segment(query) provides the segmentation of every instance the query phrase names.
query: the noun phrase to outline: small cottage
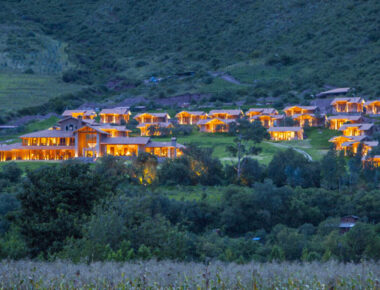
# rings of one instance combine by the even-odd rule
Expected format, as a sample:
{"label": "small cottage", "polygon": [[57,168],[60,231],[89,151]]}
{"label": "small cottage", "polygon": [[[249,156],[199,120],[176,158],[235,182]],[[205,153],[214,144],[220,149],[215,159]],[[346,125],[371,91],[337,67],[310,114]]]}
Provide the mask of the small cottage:
{"label": "small cottage", "polygon": [[373,100],[365,103],[364,106],[366,110],[366,114],[371,114],[375,115],[380,114],[380,100]]}
{"label": "small cottage", "polygon": [[202,120],[207,119],[207,115],[205,112],[201,111],[180,111],[182,112],[177,113],[175,117],[177,118],[178,124],[183,125],[196,125],[199,120]]}
{"label": "small cottage", "polygon": [[165,112],[163,113],[143,113],[137,114],[134,118],[139,124],[152,123],[165,123],[169,122],[170,118],[169,114]]}
{"label": "small cottage", "polygon": [[329,116],[326,121],[327,121],[328,127],[332,130],[339,130],[341,126],[342,126],[346,123],[356,124],[362,122],[362,117],[359,115],[342,115],[338,116]]}
{"label": "small cottage", "polygon": [[65,110],[62,115],[63,117],[67,117],[80,118],[84,120],[94,119],[97,115],[95,111],[93,110],[84,110],[79,109],[75,110]]}
{"label": "small cottage", "polygon": [[272,127],[268,129],[268,133],[270,134],[272,140],[279,141],[299,140],[303,140],[303,131],[302,127]]}
{"label": "small cottage", "polygon": [[244,114],[242,110],[211,110],[208,115],[211,119],[230,120],[236,120],[244,116]]}
{"label": "small cottage", "polygon": [[120,124],[123,122],[128,123],[131,113],[129,109],[129,107],[115,107],[117,108],[104,109],[103,108],[99,114],[100,116],[100,122],[103,123],[107,123]]}
{"label": "small cottage", "polygon": [[344,98],[346,97],[342,98],[335,98],[331,103],[332,109],[333,107],[333,112],[338,113],[362,113],[363,111],[364,106],[365,102],[362,98],[358,97],[350,97]]}
{"label": "small cottage", "polygon": [[235,122],[235,120],[227,119],[221,119],[216,118],[212,119],[200,120],[197,124],[198,127],[201,132],[214,133],[224,133],[229,131],[230,124]]}

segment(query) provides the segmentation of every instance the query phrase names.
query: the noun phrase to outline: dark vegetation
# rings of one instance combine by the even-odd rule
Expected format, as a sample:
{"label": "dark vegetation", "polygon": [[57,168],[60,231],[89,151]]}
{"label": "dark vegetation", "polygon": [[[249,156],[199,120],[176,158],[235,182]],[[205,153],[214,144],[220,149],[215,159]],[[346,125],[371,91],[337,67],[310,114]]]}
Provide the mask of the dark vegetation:
{"label": "dark vegetation", "polygon": [[[241,164],[241,174],[238,178],[236,167],[222,165],[219,160],[211,157],[210,150],[190,146],[182,157],[159,164],[154,156],[143,154],[127,165],[124,160],[109,156],[101,159],[94,165],[70,161],[23,172],[14,162],[3,165],[0,175],[1,188],[0,199],[1,228],[0,257],[17,259],[28,257],[53,260],[57,258],[70,259],[74,261],[124,261],[155,258],[188,261],[205,261],[209,258],[236,262],[284,260],[323,261],[333,259],[358,262],[364,259],[378,260],[380,251],[380,213],[379,168],[364,167],[357,156],[346,158],[331,150],[321,162],[312,162],[291,149],[277,153],[267,167],[260,165],[254,159],[244,158]],[[339,234],[339,217],[352,214],[359,216],[361,220],[347,234]],[[203,192],[193,199],[176,198],[182,190]],[[216,197],[210,198],[212,192],[217,192]]]}

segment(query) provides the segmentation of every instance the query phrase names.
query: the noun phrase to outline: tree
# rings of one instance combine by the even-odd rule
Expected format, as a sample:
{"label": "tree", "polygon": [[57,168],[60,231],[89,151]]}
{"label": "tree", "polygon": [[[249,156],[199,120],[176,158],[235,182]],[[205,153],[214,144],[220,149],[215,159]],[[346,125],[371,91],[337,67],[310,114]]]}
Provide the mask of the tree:
{"label": "tree", "polygon": [[139,155],[132,163],[128,168],[129,175],[132,181],[136,182],[134,183],[145,185],[145,186],[153,184],[155,182],[157,175],[157,168],[158,162],[157,158],[153,155],[148,153],[140,153]]}
{"label": "tree", "polygon": [[326,155],[323,158],[321,162],[321,172],[322,184],[325,188],[330,189],[336,189],[341,187],[342,183],[342,179],[345,173],[346,173],[344,155],[338,155],[336,150],[330,149]]}
{"label": "tree", "polygon": [[[262,149],[256,146],[264,139],[269,139],[269,134],[266,129],[262,125],[260,120],[256,120],[252,123],[245,119],[239,119],[237,123],[232,123],[229,128],[229,134],[235,137],[233,140],[234,144],[227,147],[227,151],[231,153],[235,157],[237,157],[237,177],[239,181],[241,177],[241,162],[243,158],[250,154],[254,155],[258,154]],[[253,145],[250,143],[253,142]]]}
{"label": "tree", "polygon": [[90,214],[96,201],[103,197],[107,196],[109,192],[108,180],[102,176],[95,174],[91,169],[90,165],[72,161],[69,161],[57,166],[46,166],[33,171],[27,171],[27,177],[23,184],[22,189],[18,196],[21,203],[21,207],[16,221],[25,240],[30,250],[30,254],[34,257],[40,253],[53,253],[62,249],[63,243],[67,237],[81,238],[81,224],[86,217]]}
{"label": "tree", "polygon": [[199,183],[203,185],[214,185],[221,184],[224,178],[223,166],[218,158],[212,157],[212,148],[201,148],[193,145],[189,145],[184,151],[184,155],[180,158],[185,158],[191,172],[191,176],[194,183]]}

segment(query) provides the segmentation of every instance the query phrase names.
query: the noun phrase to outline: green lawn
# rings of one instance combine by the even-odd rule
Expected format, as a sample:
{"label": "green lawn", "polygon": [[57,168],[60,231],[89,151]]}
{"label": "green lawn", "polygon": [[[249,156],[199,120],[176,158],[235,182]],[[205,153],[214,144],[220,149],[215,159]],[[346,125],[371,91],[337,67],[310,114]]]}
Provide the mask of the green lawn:
{"label": "green lawn", "polygon": [[9,111],[20,109],[26,107],[39,105],[44,103],[51,98],[67,93],[75,92],[79,90],[83,87],[81,86],[62,82],[58,77],[54,76],[28,74],[0,73],[0,101],[1,105],[0,110],[0,114]]}

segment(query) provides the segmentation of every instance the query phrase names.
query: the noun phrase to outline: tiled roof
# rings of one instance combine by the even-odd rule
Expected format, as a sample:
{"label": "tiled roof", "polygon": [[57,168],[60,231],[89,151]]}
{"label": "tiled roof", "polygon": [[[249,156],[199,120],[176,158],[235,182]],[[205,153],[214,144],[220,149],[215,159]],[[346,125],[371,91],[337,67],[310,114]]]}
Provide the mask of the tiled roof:
{"label": "tiled roof", "polygon": [[380,101],[378,98],[377,100],[373,100],[365,102],[365,106],[371,105],[371,104],[380,102]]}
{"label": "tiled roof", "polygon": [[346,129],[351,127],[352,128],[358,127],[358,129],[365,131],[370,129],[374,126],[373,125],[372,123],[365,123],[361,124],[346,124],[342,125],[339,129],[340,131],[344,131]]}
{"label": "tiled roof", "polygon": [[172,126],[173,126],[173,124],[169,122],[156,122],[152,123],[142,123],[138,125],[137,124],[137,128],[142,128],[148,126],[157,126],[163,128],[168,128]]}
{"label": "tiled roof", "polygon": [[[145,146],[149,148],[156,147],[174,147],[172,143],[170,142],[158,142],[152,141],[150,142]],[[185,148],[185,146],[181,144],[177,143],[176,144],[176,148]]]}
{"label": "tiled roof", "polygon": [[112,137],[114,138],[107,137],[109,138],[104,138],[101,143],[101,144],[118,145],[146,145],[150,140],[150,138],[148,137]]}
{"label": "tiled roof", "polygon": [[197,125],[202,125],[206,124],[210,122],[215,122],[217,120],[223,123],[228,124],[234,123],[237,121],[229,119],[225,119],[213,118],[214,119],[209,119],[199,120],[197,123]]}
{"label": "tiled roof", "polygon": [[357,141],[359,142],[364,140],[368,138],[368,137],[364,135],[358,136],[346,136],[343,135],[339,136],[335,136],[329,139],[329,142],[334,142],[336,139],[341,138],[347,139],[347,141],[353,140],[351,141]]}
{"label": "tiled roof", "polygon": [[305,113],[307,114],[295,114],[291,117],[294,119],[295,119],[302,116],[310,116],[315,118],[315,114],[309,113]]}
{"label": "tiled roof", "polygon": [[209,115],[218,114],[227,114],[231,115],[236,116],[243,114],[244,113],[240,110],[211,110],[209,113]]}
{"label": "tiled roof", "polygon": [[328,120],[333,120],[340,119],[344,120],[348,119],[346,120],[358,121],[362,118],[361,117],[360,115],[339,115],[337,116],[330,116],[329,115]]}
{"label": "tiled roof", "polygon": [[11,144],[0,144],[0,151],[10,151],[15,149],[19,149],[23,147],[21,143],[15,143]]}
{"label": "tiled roof", "polygon": [[331,106],[332,105],[338,102],[344,102],[355,103],[359,103],[363,102],[363,99],[359,97],[346,97],[348,98],[343,97],[341,98],[336,98],[331,102]]}
{"label": "tiled roof", "polygon": [[279,115],[272,115],[266,114],[262,114],[260,115],[256,115],[251,117],[250,119],[260,119],[262,117],[268,117],[278,120],[283,119],[285,116],[281,114]]}
{"label": "tiled roof", "polygon": [[135,119],[143,115],[149,115],[157,117],[166,117],[170,118],[169,114],[165,112],[166,113],[152,113],[144,112],[146,113],[141,113],[136,115],[134,118]]}
{"label": "tiled roof", "polygon": [[292,131],[297,132],[303,129],[300,127],[272,127],[268,129],[268,132],[287,132]]}
{"label": "tiled roof", "polygon": [[82,113],[87,116],[96,115],[96,112],[93,110],[82,110],[79,109],[75,110],[65,110],[62,115],[63,116],[70,116],[74,113]]}
{"label": "tiled roof", "polygon": [[129,107],[116,107],[114,108],[102,109],[100,113],[101,114],[110,114],[125,115],[130,114]]}
{"label": "tiled roof", "polygon": [[177,112],[176,117],[180,115],[182,113],[187,113],[191,115],[199,116],[206,115],[206,113],[202,111],[182,111],[178,113]]}
{"label": "tiled roof", "polygon": [[339,94],[348,93],[350,89],[351,88],[337,88],[335,89],[334,89],[322,92],[316,95],[318,97],[319,97],[331,94]]}
{"label": "tiled roof", "polygon": [[257,112],[264,115],[266,114],[270,115],[271,114],[278,114],[278,111],[276,109],[272,108],[250,108],[246,113],[247,116],[250,112]]}
{"label": "tiled roof", "polygon": [[101,130],[115,130],[123,132],[130,132],[132,131],[128,129],[124,126],[113,126],[105,124],[95,124],[97,125],[92,125],[92,127],[95,127],[100,129]]}
{"label": "tiled roof", "polygon": [[20,138],[57,138],[59,137],[63,138],[68,137],[73,137],[73,131],[57,130],[41,130],[43,131],[39,131],[30,133],[20,136]]}
{"label": "tiled roof", "polygon": [[288,110],[292,108],[299,108],[305,110],[316,110],[317,108],[317,106],[306,106],[295,105],[291,106],[288,106],[284,108],[284,111]]}

